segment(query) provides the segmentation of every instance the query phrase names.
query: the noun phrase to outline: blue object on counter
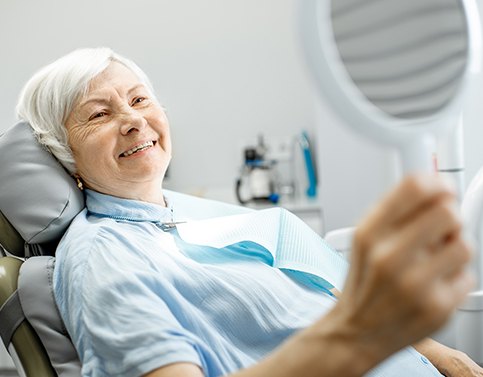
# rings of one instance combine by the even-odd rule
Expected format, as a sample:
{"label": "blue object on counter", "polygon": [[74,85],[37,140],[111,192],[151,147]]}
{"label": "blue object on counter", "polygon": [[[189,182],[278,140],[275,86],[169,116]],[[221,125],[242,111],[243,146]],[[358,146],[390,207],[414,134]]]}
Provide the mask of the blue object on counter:
{"label": "blue object on counter", "polygon": [[280,198],[279,194],[275,193],[273,193],[269,195],[268,200],[273,203],[275,204],[278,203],[278,202]]}
{"label": "blue object on counter", "polygon": [[304,158],[308,179],[308,186],[305,194],[309,197],[315,197],[317,194],[317,185],[315,172],[311,149],[310,148],[309,138],[307,132],[303,131],[300,136],[300,142]]}

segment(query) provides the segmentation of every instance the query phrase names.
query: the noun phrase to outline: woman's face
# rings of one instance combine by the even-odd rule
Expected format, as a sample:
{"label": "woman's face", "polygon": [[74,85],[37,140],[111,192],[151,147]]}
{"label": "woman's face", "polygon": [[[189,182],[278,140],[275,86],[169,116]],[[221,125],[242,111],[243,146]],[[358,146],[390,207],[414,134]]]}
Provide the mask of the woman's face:
{"label": "woman's face", "polygon": [[113,62],[101,73],[91,81],[87,95],[78,102],[66,122],[69,140],[77,168],[77,173],[82,179],[86,187],[104,193],[120,197],[157,202],[162,202],[162,181],[171,158],[171,144],[168,120],[161,106],[131,70],[119,63]]}

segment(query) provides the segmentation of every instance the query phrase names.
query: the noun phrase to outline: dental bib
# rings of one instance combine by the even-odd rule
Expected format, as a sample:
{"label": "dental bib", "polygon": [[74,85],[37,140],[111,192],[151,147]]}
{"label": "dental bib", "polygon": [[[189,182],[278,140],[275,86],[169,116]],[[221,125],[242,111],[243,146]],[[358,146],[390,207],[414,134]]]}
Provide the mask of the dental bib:
{"label": "dental bib", "polygon": [[256,251],[265,263],[282,270],[290,272],[296,280],[328,292],[334,287],[341,292],[348,270],[348,263],[338,252],[333,249],[317,234],[313,231],[300,219],[285,209],[279,208],[272,208],[243,214],[219,217],[176,224],[177,232],[182,241],[187,244],[182,246],[189,248],[190,244],[220,249],[226,248],[228,253],[230,248],[238,246],[237,251],[245,249],[250,254],[250,247],[242,247],[248,243],[253,243],[259,246]]}

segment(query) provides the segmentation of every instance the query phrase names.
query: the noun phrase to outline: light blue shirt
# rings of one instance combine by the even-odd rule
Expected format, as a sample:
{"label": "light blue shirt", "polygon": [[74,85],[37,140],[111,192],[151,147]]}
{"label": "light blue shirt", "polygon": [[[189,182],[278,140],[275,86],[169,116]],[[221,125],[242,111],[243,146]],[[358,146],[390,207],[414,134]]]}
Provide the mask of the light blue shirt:
{"label": "light blue shirt", "polygon": [[[117,198],[86,190],[86,209],[76,217],[58,248],[54,276],[55,297],[62,317],[80,356],[83,376],[138,376],[165,365],[176,362],[187,362],[199,365],[207,376],[221,376],[252,365],[264,357],[295,332],[308,326],[333,307],[335,300],[320,289],[308,286],[294,275],[287,274],[267,264],[257,251],[258,244],[244,242],[221,249],[186,244],[180,240],[175,231],[166,232],[161,229],[161,223],[172,221],[175,208],[167,208],[148,203]],[[428,361],[412,348],[408,348],[395,355],[369,374],[371,376],[441,376]]]}

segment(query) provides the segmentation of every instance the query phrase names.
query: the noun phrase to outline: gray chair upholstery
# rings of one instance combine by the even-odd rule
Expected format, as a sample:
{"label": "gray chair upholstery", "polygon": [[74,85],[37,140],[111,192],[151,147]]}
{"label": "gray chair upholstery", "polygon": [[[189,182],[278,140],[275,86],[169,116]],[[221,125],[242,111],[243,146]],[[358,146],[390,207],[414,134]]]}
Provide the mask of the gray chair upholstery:
{"label": "gray chair upholstery", "polygon": [[[28,259],[21,267],[18,282],[18,289],[20,301],[25,315],[44,345],[53,367],[59,376],[80,376],[81,365],[76,351],[69,337],[56,306],[51,285],[53,272],[55,261],[55,257],[45,256],[40,256]],[[29,306],[24,303],[31,303]]]}
{"label": "gray chair upholstery", "polygon": [[0,171],[0,211],[20,235],[26,244],[25,253],[15,255],[24,256],[43,254],[52,254],[55,249],[52,244],[59,240],[75,215],[84,208],[84,201],[82,193],[78,190],[74,181],[51,154],[44,150],[36,140],[28,124],[22,122],[7,130],[0,138],[0,160],[2,164]]}
{"label": "gray chair upholstery", "polygon": [[[54,301],[51,284],[54,257],[37,257],[41,255],[54,255],[57,244],[73,218],[84,208],[84,198],[73,180],[53,156],[41,147],[34,136],[29,125],[21,121],[0,136],[0,160],[2,164],[0,171],[0,244],[7,253],[20,258],[5,257],[0,259],[2,270],[0,277],[0,285],[3,289],[0,295],[0,326],[13,322],[16,328],[0,331],[4,342],[8,347],[20,372],[28,377],[60,376],[71,377],[80,377],[80,364],[75,350],[62,323]],[[20,311],[27,319],[14,318]],[[19,302],[19,307],[11,304]],[[19,297],[18,301],[10,298]]]}
{"label": "gray chair upholstery", "polygon": [[19,271],[23,263],[19,258],[9,257],[0,258],[0,320],[1,336],[6,346],[14,361],[20,376],[34,377],[53,377],[57,375],[53,368],[43,345],[36,332],[24,316],[18,298],[18,279]]}

